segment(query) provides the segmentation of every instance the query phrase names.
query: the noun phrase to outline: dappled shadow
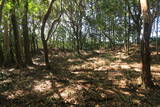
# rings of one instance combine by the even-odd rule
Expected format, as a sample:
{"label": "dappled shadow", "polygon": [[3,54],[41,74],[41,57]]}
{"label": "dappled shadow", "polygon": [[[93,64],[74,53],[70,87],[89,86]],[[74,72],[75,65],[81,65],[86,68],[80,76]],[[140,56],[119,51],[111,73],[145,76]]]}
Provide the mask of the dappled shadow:
{"label": "dappled shadow", "polygon": [[[107,52],[104,50],[97,50],[93,51],[83,52],[81,56],[77,56],[70,52],[62,53],[58,54],[51,54],[50,57],[52,68],[50,71],[45,69],[42,56],[34,58],[34,65],[30,66],[26,69],[17,69],[13,68],[3,69],[0,70],[1,74],[0,87],[0,104],[3,106],[7,106],[11,105],[16,106],[62,106],[98,106],[152,106],[160,104],[160,94],[156,94],[160,90],[149,91],[145,91],[140,88],[138,83],[138,79],[141,74],[140,71],[140,64],[136,60],[130,64],[131,63],[126,63],[123,59],[123,55],[117,52]],[[158,76],[159,78],[157,71],[160,69],[155,66],[154,71],[156,76],[154,76],[158,83]],[[121,58],[118,56],[121,55]]]}

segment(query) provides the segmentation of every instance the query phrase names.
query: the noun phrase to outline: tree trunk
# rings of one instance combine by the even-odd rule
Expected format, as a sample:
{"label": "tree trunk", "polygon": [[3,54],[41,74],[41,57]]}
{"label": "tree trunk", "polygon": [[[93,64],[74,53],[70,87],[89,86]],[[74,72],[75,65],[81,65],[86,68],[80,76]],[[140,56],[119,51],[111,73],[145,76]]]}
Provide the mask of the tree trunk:
{"label": "tree trunk", "polygon": [[3,38],[4,42],[4,65],[6,66],[10,65],[11,61],[10,52],[10,43],[8,33],[9,35],[8,30],[8,20],[5,20],[4,25],[4,34]]}
{"label": "tree trunk", "polygon": [[3,0],[1,1],[0,10],[0,24],[1,26],[2,17],[3,9],[5,2],[5,0]]}
{"label": "tree trunk", "polygon": [[78,27],[75,32],[74,30],[74,33],[76,37],[76,48],[77,54],[81,55],[80,54],[80,39],[78,29]]}
{"label": "tree trunk", "polygon": [[[0,40],[0,66],[3,64],[4,58],[2,47],[2,43],[1,45],[2,42]],[[5,2],[5,0],[2,0],[0,7],[0,25],[1,27],[1,23],[2,17],[3,9]],[[0,31],[1,31],[1,30],[0,29]]]}
{"label": "tree trunk", "polygon": [[15,63],[14,54],[13,49],[14,51],[13,40],[12,31],[12,27],[10,26],[12,26],[10,22],[9,27],[9,37],[10,45],[9,43],[10,47],[10,52],[11,62],[14,63]]}
{"label": "tree trunk", "polygon": [[131,25],[130,20],[130,16],[127,17],[129,17],[128,22],[129,20],[128,30],[127,43],[127,54],[129,55],[130,42],[130,35]]}
{"label": "tree trunk", "polygon": [[2,66],[4,61],[4,57],[2,47],[0,43],[0,66]]}
{"label": "tree trunk", "polygon": [[34,47],[35,53],[38,52],[39,54],[39,50],[38,39],[37,35],[35,33],[34,38]]}
{"label": "tree trunk", "polygon": [[141,5],[143,16],[143,32],[141,44],[141,48],[142,64],[142,80],[144,88],[152,88],[154,85],[152,80],[151,69],[151,59],[150,52],[150,48],[149,44],[150,46],[149,40],[150,42],[150,38],[152,27],[152,22],[149,16],[149,11],[148,7],[147,0],[141,0]]}
{"label": "tree trunk", "polygon": [[35,38],[36,34],[34,33],[32,33],[31,40],[31,48],[30,46],[32,54],[31,54],[33,57],[36,52],[36,42]]}
{"label": "tree trunk", "polygon": [[137,36],[136,41],[138,46],[140,43],[140,38],[141,32],[141,28],[136,28],[138,29],[137,32],[138,33]]}
{"label": "tree trunk", "polygon": [[146,88],[148,87],[152,87],[153,85],[152,77],[151,72],[151,62],[150,49],[149,44],[151,43],[149,43],[151,31],[152,26],[151,23],[144,23],[144,30],[143,30],[144,32],[142,40],[142,78],[143,84]]}
{"label": "tree trunk", "polygon": [[11,1],[13,2],[13,5],[11,11],[11,18],[13,29],[14,38],[15,44],[15,51],[16,59],[17,67],[21,67],[24,66],[22,59],[20,46],[19,41],[19,35],[17,22],[15,12],[15,6],[16,8],[15,0]]}
{"label": "tree trunk", "polygon": [[80,41],[78,36],[76,36],[77,41],[76,39],[77,43],[77,45],[76,43],[77,47],[76,50],[77,48],[77,53],[80,54]]}
{"label": "tree trunk", "polygon": [[125,8],[126,12],[125,11],[124,24],[125,32],[124,37],[125,35],[124,40],[124,48],[126,53],[128,53],[127,50],[127,44],[128,46],[127,42],[128,43],[127,39],[128,41],[128,33],[127,28],[128,30],[127,21],[127,8]]}
{"label": "tree trunk", "polygon": [[46,13],[44,17],[42,22],[41,33],[41,39],[42,41],[44,54],[46,66],[48,68],[50,68],[48,56],[48,49],[47,44],[47,40],[45,40],[45,33],[44,35],[45,27],[46,23],[49,16],[51,12],[53,3],[57,0],[52,0]]}
{"label": "tree trunk", "polygon": [[159,25],[158,27],[159,23],[159,17],[157,17],[156,30],[156,46],[157,56],[157,58],[159,53],[157,52],[159,52],[158,48],[158,44],[159,36],[158,37],[159,34],[158,29]]}
{"label": "tree trunk", "polygon": [[48,50],[47,41],[46,41],[44,37],[43,39],[44,35],[42,34],[41,34],[42,41],[44,54],[46,66],[48,68],[50,68],[48,54]]}
{"label": "tree trunk", "polygon": [[25,0],[24,5],[24,13],[22,21],[23,34],[24,42],[24,46],[25,60],[25,64],[29,65],[32,64],[32,60],[30,50],[30,43],[28,31],[28,19],[27,21],[28,15],[27,17],[28,9],[28,0]]}

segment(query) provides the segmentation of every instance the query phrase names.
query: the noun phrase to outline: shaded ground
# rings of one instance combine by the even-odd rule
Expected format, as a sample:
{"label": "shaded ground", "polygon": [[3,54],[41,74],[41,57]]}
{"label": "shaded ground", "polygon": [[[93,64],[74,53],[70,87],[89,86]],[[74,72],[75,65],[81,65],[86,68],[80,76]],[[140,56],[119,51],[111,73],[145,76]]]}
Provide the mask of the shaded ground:
{"label": "shaded ground", "polygon": [[[145,91],[139,87],[140,80],[139,78],[141,69],[140,58],[136,53],[135,49],[130,53],[133,53],[129,56],[120,51],[97,50],[93,51],[83,52],[81,56],[77,56],[70,52],[54,52],[53,50],[50,56],[52,66],[52,70],[45,70],[42,56],[34,57],[34,66],[30,66],[26,69],[21,69],[9,68],[5,69],[0,67],[0,105],[3,106],[20,106],[18,107],[27,106],[35,107],[44,106],[44,107],[51,106],[70,106],[85,106],[90,107],[94,106],[98,107],[115,106],[121,107],[136,106],[144,106],[148,107],[153,106],[160,106],[160,90],[155,90]],[[155,84],[160,85],[160,66],[158,60],[153,60],[152,72],[153,74]]]}

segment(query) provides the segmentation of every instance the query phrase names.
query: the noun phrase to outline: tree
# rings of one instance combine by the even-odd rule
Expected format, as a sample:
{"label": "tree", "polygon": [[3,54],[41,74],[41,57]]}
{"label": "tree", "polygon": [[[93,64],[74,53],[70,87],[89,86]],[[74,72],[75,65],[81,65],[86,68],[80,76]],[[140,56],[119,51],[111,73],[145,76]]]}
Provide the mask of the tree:
{"label": "tree", "polygon": [[9,33],[9,28],[8,19],[7,15],[4,19],[4,27],[3,40],[4,41],[3,46],[4,60],[4,66],[8,66],[12,63],[11,59],[10,50],[10,46]]}
{"label": "tree", "polygon": [[158,48],[159,50],[158,45],[159,35],[158,37],[159,33],[159,30],[158,32],[159,26],[159,16],[157,17],[156,28],[156,46],[157,56],[159,55],[159,51]]}
{"label": "tree", "polygon": [[24,66],[22,58],[22,54],[21,56],[22,53],[20,48],[19,37],[18,25],[17,22],[15,10],[16,8],[16,1],[14,0],[12,0],[13,6],[12,4],[11,13],[11,19],[13,30],[14,39],[15,43],[14,41],[15,47],[15,51],[16,59],[17,67],[21,67]]}
{"label": "tree", "polygon": [[154,84],[152,80],[151,69],[151,58],[150,53],[151,55],[150,48],[150,38],[152,27],[153,21],[157,14],[155,14],[159,11],[157,11],[159,4],[160,1],[158,0],[156,3],[158,4],[155,10],[151,15],[151,13],[149,5],[148,0],[140,0],[140,4],[143,18],[143,31],[141,43],[141,48],[142,64],[142,78],[143,86],[146,88],[151,88],[155,85]]}
{"label": "tree", "polygon": [[[137,35],[137,41],[136,39],[138,46],[140,43],[140,39],[141,31],[142,27],[141,29],[142,24],[141,13],[141,11],[140,0],[134,1],[136,0],[131,1],[131,4],[130,1],[126,0],[125,1],[128,6],[128,11],[132,19],[135,24],[136,30],[138,34]],[[132,3],[133,6],[131,6]]]}
{"label": "tree", "polygon": [[25,60],[25,64],[29,64],[28,65],[32,64],[31,54],[30,51],[31,53],[30,48],[30,43],[28,31],[28,0],[25,0],[24,3],[24,10],[22,22],[23,34],[24,42],[24,46]]}
{"label": "tree", "polygon": [[[3,9],[5,2],[5,0],[2,0],[1,4],[0,5],[0,27],[1,25],[2,17]],[[4,58],[1,44],[0,42],[0,65],[2,65],[4,60]],[[1,33],[1,32],[0,31],[0,33]]]}
{"label": "tree", "polygon": [[82,37],[82,31],[83,21],[82,21],[85,15],[85,11],[83,10],[87,7],[85,7],[85,2],[86,4],[85,0],[67,0],[66,2],[65,0],[66,7],[65,11],[66,11],[65,13],[68,18],[70,23],[69,22],[71,29],[72,27],[73,34],[73,38],[75,41],[74,40],[75,44],[77,53],[80,54],[80,49],[81,51],[83,47],[81,46],[83,46]]}
{"label": "tree", "polygon": [[45,30],[46,24],[50,14],[51,14],[52,9],[53,5],[53,3],[57,0],[52,0],[47,11],[44,16],[42,21],[41,32],[41,38],[43,46],[44,53],[46,66],[47,68],[51,68],[50,67],[48,56],[48,48],[47,43],[52,33],[54,27],[56,23],[60,20],[61,14],[61,12],[57,19],[53,20],[53,21],[50,28],[49,28],[47,37],[46,37],[44,32]]}

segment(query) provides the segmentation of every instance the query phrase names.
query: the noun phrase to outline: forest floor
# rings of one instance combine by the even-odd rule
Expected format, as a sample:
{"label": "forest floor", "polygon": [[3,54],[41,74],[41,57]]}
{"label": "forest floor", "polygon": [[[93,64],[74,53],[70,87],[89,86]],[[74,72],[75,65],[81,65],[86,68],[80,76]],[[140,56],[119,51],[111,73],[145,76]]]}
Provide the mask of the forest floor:
{"label": "forest floor", "polygon": [[[118,107],[131,107],[135,106],[150,107],[156,107],[160,106],[160,89],[148,90],[144,90],[140,87],[139,87],[141,71],[141,65],[140,56],[136,53],[140,53],[135,49],[139,49],[134,47],[130,52],[130,55],[126,55],[123,51],[118,49],[114,51],[101,49],[102,50],[86,51],[81,51],[82,55],[77,55],[72,52],[65,52],[53,50],[50,52],[51,70],[46,70],[44,66],[44,60],[42,55],[37,56],[33,58],[34,65],[23,69],[15,69],[14,67],[8,68],[0,68],[0,107],[23,107],[27,106],[34,107],[52,107],[56,106],[61,107],[72,107],[76,106],[89,107],[105,107],[109,106]],[[154,60],[152,60],[152,71],[154,83],[160,86],[160,58],[156,58],[155,52],[153,52],[152,56]]]}

